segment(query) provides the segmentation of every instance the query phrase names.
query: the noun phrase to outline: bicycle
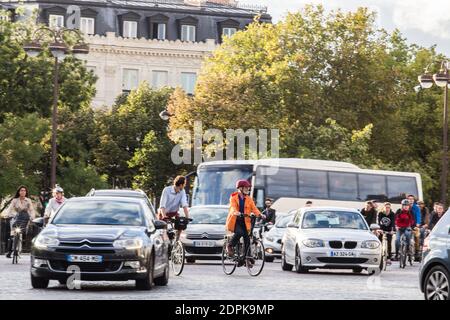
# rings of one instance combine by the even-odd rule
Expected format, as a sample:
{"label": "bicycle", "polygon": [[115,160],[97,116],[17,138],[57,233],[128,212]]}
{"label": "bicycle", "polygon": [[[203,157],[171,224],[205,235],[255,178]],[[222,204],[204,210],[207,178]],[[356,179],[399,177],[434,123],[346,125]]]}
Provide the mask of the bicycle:
{"label": "bicycle", "polygon": [[388,252],[388,243],[387,236],[389,233],[390,232],[380,230],[379,232],[382,234],[382,255],[381,259],[380,268],[381,271],[386,271],[387,267],[387,262],[389,259],[390,258]]}
{"label": "bicycle", "polygon": [[246,266],[248,273],[252,276],[257,276],[263,271],[265,260],[265,250],[262,241],[254,235],[254,223],[257,216],[253,214],[241,214],[241,217],[249,215],[252,220],[250,234],[249,232],[250,244],[245,254],[244,251],[244,243],[242,237],[239,242],[234,248],[234,252],[232,256],[229,255],[227,251],[227,247],[231,240],[231,237],[227,235],[224,238],[224,243],[222,253],[222,267],[225,274],[229,275],[233,274],[237,267]]}
{"label": "bicycle", "polygon": [[170,241],[169,246],[169,262],[172,270],[175,276],[180,276],[184,268],[185,260],[185,249],[183,244],[180,240],[180,235],[181,231],[186,229],[188,223],[193,219],[182,217],[177,217],[173,218],[164,218],[168,225],[167,232]]}
{"label": "bicycle", "polygon": [[23,238],[22,235],[22,231],[20,227],[16,227],[13,229],[13,233],[12,252],[12,264],[18,264],[18,261],[20,256],[22,252],[22,242]]}
{"label": "bicycle", "polygon": [[429,229],[425,229],[424,231],[424,235],[420,237],[419,250],[418,255],[420,258],[419,262],[421,262],[423,254],[423,250],[424,242],[425,238],[427,238],[431,232]]}
{"label": "bicycle", "polygon": [[[403,232],[400,238],[400,244],[401,242],[400,249],[400,253],[399,251],[400,257],[399,261],[400,263],[400,268],[405,268],[406,266],[406,260],[408,259],[409,262],[412,267],[413,263],[413,257],[414,245],[412,240],[411,238],[409,244],[407,243],[406,232],[406,231],[404,232]],[[406,230],[411,232],[411,227]]]}

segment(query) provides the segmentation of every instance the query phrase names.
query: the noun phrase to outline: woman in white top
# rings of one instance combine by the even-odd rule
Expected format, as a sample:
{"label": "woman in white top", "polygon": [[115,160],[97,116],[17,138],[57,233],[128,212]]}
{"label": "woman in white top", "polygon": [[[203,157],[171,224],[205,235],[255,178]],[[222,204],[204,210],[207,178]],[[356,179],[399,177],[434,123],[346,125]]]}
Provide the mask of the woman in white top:
{"label": "woman in white top", "polygon": [[28,222],[36,217],[36,212],[33,205],[31,200],[28,194],[28,189],[24,186],[20,186],[17,191],[13,199],[3,215],[4,218],[11,218],[11,229],[10,238],[8,241],[8,252],[7,257],[10,258],[12,251],[12,237],[14,234],[14,227],[20,227],[24,233],[25,232]]}
{"label": "woman in white top", "polygon": [[44,216],[46,220],[46,221],[54,216],[54,215],[61,205],[65,202],[66,198],[64,196],[64,190],[58,185],[57,184],[53,191],[53,197],[49,202],[45,210]]}

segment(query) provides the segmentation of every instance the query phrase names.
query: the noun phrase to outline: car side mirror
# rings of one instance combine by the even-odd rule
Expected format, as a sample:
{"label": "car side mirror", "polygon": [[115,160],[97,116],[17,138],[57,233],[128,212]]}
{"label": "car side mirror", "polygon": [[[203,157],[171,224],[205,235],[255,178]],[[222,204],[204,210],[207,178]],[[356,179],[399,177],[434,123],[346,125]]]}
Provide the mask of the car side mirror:
{"label": "car side mirror", "polygon": [[32,223],[36,225],[41,228],[44,226],[44,218],[42,217],[38,218],[37,218],[33,220],[32,219]]}
{"label": "car side mirror", "polygon": [[161,220],[155,220],[154,223],[155,229],[159,230],[162,229],[166,229],[167,227],[167,223]]}
{"label": "car side mirror", "polygon": [[292,222],[288,224],[287,227],[290,228],[298,228],[298,225],[294,223],[293,224]]}
{"label": "car side mirror", "polygon": [[370,230],[374,231],[375,230],[379,230],[380,229],[380,225],[376,224],[371,224],[370,226]]}

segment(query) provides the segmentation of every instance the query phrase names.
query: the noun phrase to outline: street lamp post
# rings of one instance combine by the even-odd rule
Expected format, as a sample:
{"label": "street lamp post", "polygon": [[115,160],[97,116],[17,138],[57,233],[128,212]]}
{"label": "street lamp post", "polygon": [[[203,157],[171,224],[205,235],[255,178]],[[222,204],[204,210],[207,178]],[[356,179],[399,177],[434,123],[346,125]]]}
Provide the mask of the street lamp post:
{"label": "street lamp post", "polygon": [[[50,37],[52,42],[47,46],[54,58],[53,85],[52,127],[51,158],[51,189],[56,185],[57,148],[57,107],[59,96],[59,63],[65,58],[67,54],[73,54],[76,58],[80,58],[89,52],[89,47],[84,43],[82,34],[77,29],[63,29],[65,28],[52,29],[44,26],[39,28],[33,33],[32,42],[24,44],[24,49],[28,56],[32,57],[36,57],[43,51],[42,40],[43,36],[46,35]],[[63,36],[68,33],[76,34],[77,42],[71,49],[64,40]]]}
{"label": "street lamp post", "polygon": [[450,68],[450,62],[446,60],[441,62],[441,67],[439,73],[432,75],[428,72],[427,68],[424,74],[418,77],[421,87],[425,89],[431,88],[433,86],[433,82],[438,86],[444,88],[444,104],[443,127],[443,152],[442,159],[441,182],[441,201],[445,207],[447,196],[448,156],[448,91],[450,84],[449,70]]}

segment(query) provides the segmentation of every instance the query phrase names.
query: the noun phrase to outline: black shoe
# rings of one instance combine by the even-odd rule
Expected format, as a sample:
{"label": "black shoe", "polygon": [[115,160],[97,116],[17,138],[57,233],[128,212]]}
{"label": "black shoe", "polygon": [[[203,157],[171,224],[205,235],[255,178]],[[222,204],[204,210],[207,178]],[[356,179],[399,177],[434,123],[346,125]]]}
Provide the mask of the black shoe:
{"label": "black shoe", "polygon": [[9,252],[6,254],[6,258],[11,258],[11,254],[13,253]]}
{"label": "black shoe", "polygon": [[240,259],[242,260],[239,260],[238,265],[236,266],[241,267],[245,264],[244,260]]}

